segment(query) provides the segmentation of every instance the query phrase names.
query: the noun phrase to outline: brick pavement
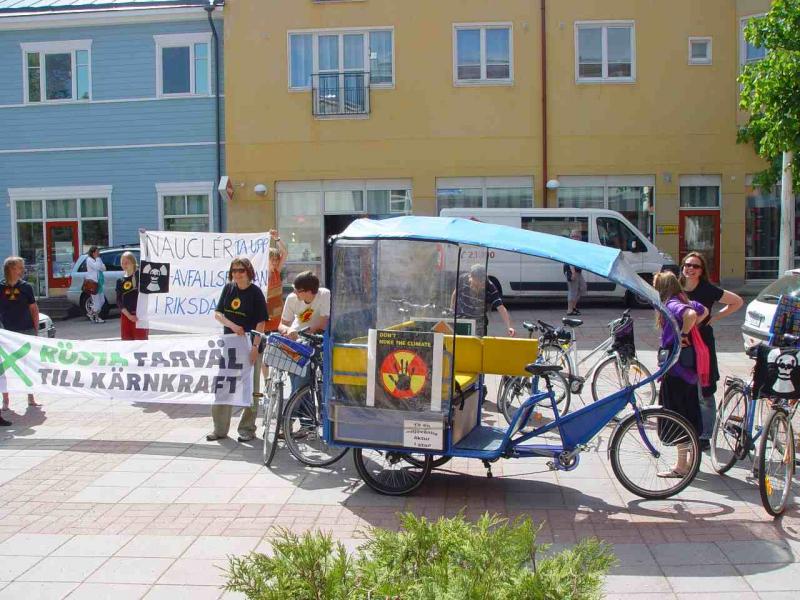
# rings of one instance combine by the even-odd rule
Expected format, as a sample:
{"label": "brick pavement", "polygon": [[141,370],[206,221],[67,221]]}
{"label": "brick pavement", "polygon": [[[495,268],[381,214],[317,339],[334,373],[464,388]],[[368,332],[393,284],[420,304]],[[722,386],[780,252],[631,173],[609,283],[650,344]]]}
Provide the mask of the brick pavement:
{"label": "brick pavement", "polygon": [[[259,448],[234,442],[209,443],[203,438],[211,423],[206,408],[163,405],[138,405],[48,397],[42,409],[11,415],[15,426],[0,431],[0,598],[220,598],[221,567],[227,555],[268,548],[270,538],[278,526],[301,532],[315,527],[330,531],[351,549],[360,543],[368,526],[397,527],[396,512],[406,509],[433,517],[464,511],[470,519],[486,511],[511,516],[525,515],[543,523],[539,540],[562,548],[592,534],[613,543],[620,562],[606,583],[609,599],[734,598],[738,600],[796,598],[800,592],[800,512],[796,501],[782,520],[772,521],[762,508],[747,464],[722,478],[711,471],[707,458],[694,484],[674,499],[647,502],[628,493],[614,479],[604,453],[610,429],[602,432],[598,448],[584,454],[579,469],[568,473],[550,473],[541,461],[500,461],[493,466],[495,477],[489,480],[478,461],[454,460],[432,476],[417,494],[403,499],[378,496],[362,486],[348,455],[332,469],[303,469],[281,449],[273,470],[261,467]],[[723,373],[747,374],[749,362],[742,353],[737,323],[717,329]],[[605,336],[604,324],[622,310],[617,306],[585,308],[587,324],[582,330],[582,348]],[[643,361],[652,367],[656,338],[650,311],[636,311],[637,341]],[[515,321],[534,316],[555,321],[561,314],[554,306],[511,306]],[[21,406],[25,399],[14,399],[11,407]]]}

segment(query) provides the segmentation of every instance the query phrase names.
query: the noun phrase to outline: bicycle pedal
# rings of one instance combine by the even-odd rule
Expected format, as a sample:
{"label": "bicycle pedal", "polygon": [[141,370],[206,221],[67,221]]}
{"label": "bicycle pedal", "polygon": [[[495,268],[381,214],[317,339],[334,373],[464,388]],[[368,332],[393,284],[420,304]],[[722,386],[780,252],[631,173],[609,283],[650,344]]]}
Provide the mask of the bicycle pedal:
{"label": "bicycle pedal", "polygon": [[550,471],[554,471],[557,469],[554,461],[548,461],[547,460],[546,465]]}

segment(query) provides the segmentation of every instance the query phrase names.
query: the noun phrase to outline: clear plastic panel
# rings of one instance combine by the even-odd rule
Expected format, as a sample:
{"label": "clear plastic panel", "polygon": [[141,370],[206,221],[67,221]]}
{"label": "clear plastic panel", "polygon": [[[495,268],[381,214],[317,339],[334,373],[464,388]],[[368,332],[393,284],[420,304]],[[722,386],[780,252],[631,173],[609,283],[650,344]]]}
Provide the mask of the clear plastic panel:
{"label": "clear plastic panel", "polygon": [[329,416],[332,421],[333,438],[337,441],[442,451],[445,438],[445,424],[451,404],[453,370],[452,351],[455,332],[463,327],[456,320],[452,309],[458,277],[459,254],[457,245],[413,240],[376,240],[358,241],[338,240],[333,252],[332,367],[328,383]]}

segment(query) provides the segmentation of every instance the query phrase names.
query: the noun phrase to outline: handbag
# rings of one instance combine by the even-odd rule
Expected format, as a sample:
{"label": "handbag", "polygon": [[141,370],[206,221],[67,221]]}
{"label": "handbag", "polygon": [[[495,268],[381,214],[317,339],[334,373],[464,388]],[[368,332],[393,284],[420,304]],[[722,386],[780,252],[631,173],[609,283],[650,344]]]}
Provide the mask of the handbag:
{"label": "handbag", "polygon": [[81,290],[83,292],[92,295],[96,294],[98,290],[98,284],[96,281],[85,279],[82,285]]}

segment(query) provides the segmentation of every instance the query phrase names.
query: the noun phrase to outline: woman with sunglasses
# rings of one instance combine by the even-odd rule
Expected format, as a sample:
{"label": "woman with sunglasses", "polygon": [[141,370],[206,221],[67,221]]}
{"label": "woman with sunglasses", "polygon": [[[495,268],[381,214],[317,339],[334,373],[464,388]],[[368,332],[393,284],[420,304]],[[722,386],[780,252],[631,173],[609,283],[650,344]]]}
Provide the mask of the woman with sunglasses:
{"label": "woman with sunglasses", "polygon": [[[228,276],[228,283],[223,287],[215,312],[215,319],[224,327],[223,332],[227,334],[234,333],[241,336],[251,330],[264,331],[267,318],[267,307],[265,297],[261,289],[253,283],[255,278],[254,268],[247,257],[239,257],[232,261]],[[244,409],[238,427],[238,442],[249,442],[255,438],[257,405],[255,398],[259,390],[260,378],[260,368],[253,368],[253,405]],[[232,412],[232,405],[213,405],[211,411],[215,430],[206,436],[208,442],[226,438],[228,434]],[[255,365],[259,357],[259,346],[260,338],[254,338],[249,361]]]}
{"label": "woman with sunglasses", "polygon": [[[689,299],[699,302],[707,309],[708,315],[699,325],[699,332],[709,351],[710,357],[710,385],[702,388],[700,402],[703,430],[700,436],[701,449],[709,449],[710,439],[716,416],[716,404],[715,395],[719,373],[713,328],[711,324],[734,313],[742,307],[744,301],[739,295],[714,285],[709,281],[706,261],[701,253],[694,251],[685,255],[682,264],[680,282]],[[723,307],[719,312],[711,314],[715,303],[722,303]]]}

